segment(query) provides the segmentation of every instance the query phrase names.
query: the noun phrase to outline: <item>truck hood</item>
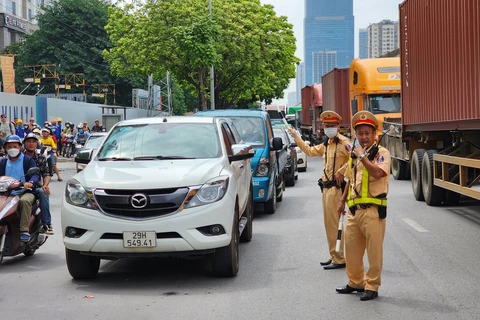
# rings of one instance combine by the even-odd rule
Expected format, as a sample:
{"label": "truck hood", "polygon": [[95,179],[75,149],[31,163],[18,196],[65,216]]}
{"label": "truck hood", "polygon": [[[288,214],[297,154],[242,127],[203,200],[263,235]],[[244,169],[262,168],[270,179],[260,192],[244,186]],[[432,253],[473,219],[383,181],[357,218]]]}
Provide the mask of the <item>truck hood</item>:
{"label": "truck hood", "polygon": [[82,171],[73,178],[77,180],[85,187],[96,188],[121,189],[151,189],[172,188],[190,186],[201,185],[213,178],[218,177],[224,166],[224,158],[216,158],[213,159],[170,160],[128,161],[93,161]]}
{"label": "truck hood", "polygon": [[253,157],[252,157],[250,161],[251,165],[251,169],[255,171],[257,169],[260,159],[264,157],[268,157],[268,154],[266,146],[265,148],[257,149],[255,149],[255,153]]}

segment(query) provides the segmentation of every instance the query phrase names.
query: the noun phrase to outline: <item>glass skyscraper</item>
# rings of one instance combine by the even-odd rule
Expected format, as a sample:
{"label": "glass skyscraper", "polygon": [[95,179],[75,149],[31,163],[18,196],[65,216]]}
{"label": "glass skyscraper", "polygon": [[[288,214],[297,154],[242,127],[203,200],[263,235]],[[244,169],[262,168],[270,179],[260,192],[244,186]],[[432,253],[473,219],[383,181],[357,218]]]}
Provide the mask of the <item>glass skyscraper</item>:
{"label": "glass skyscraper", "polygon": [[365,28],[359,30],[359,58],[364,59],[368,58],[368,30]]}
{"label": "glass skyscraper", "polygon": [[354,57],[354,29],[353,0],[305,0],[304,37],[305,55],[304,59],[305,65],[305,75],[306,85],[320,82],[323,75],[336,67],[340,68],[349,67],[350,63]]}

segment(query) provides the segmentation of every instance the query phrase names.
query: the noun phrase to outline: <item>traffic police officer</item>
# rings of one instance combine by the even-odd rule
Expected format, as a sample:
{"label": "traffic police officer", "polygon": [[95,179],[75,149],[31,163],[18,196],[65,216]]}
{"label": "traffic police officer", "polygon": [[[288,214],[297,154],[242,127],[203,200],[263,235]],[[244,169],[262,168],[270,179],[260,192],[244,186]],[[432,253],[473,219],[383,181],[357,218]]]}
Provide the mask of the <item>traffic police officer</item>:
{"label": "traffic police officer", "polygon": [[324,173],[318,183],[322,190],[322,197],[324,218],[324,222],[329,250],[329,259],[320,263],[327,270],[334,269],[345,268],[345,260],[343,252],[344,243],[342,235],[341,242],[340,251],[336,253],[336,245],[338,230],[338,223],[339,217],[337,213],[338,202],[343,193],[342,186],[345,186],[343,177],[348,164],[350,154],[351,146],[348,138],[338,133],[340,126],[341,116],[335,112],[331,111],[325,111],[320,116],[327,139],[322,144],[311,147],[307,144],[299,137],[294,129],[289,130],[299,148],[309,156],[325,156]]}
{"label": "traffic police officer", "polygon": [[[385,233],[388,184],[390,172],[390,154],[388,150],[376,144],[376,131],[378,127],[378,122],[373,114],[367,111],[359,111],[352,119],[352,123],[359,145],[354,147],[346,172],[346,176],[349,180],[345,191],[338,207],[338,214],[345,214],[345,200],[349,208],[349,212],[346,229],[345,249],[346,257],[346,271],[349,281],[347,285],[336,289],[338,293],[346,294],[354,292],[364,292],[359,300],[365,301],[375,299],[378,295],[378,289],[381,283],[381,275],[383,259],[383,242]],[[363,258],[366,248],[369,264],[369,270],[364,274]]]}

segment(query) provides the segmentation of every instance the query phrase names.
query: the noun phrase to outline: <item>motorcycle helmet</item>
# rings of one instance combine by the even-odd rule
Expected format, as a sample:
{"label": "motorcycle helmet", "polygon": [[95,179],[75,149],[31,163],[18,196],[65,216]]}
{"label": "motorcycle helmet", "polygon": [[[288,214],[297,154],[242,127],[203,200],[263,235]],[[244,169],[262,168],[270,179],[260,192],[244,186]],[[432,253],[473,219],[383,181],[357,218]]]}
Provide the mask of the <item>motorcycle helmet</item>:
{"label": "motorcycle helmet", "polygon": [[31,139],[31,138],[36,140],[38,142],[39,139],[38,138],[36,134],[32,132],[28,134],[27,134],[24,139],[23,142],[24,144],[27,139]]}
{"label": "motorcycle helmet", "polygon": [[57,121],[56,119],[52,119],[51,122],[53,125],[56,125]]}
{"label": "motorcycle helmet", "polygon": [[62,118],[58,117],[60,118],[57,118],[57,122],[62,122]]}
{"label": "motorcycle helmet", "polygon": [[23,124],[23,120],[21,119],[17,119],[17,124],[22,125]]}

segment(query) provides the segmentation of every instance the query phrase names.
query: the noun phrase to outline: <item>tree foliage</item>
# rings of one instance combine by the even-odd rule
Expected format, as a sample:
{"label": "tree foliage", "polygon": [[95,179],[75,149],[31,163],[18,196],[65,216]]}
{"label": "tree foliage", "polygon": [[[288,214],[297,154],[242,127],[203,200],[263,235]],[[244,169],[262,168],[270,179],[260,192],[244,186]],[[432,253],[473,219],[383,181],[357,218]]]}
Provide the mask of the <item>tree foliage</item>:
{"label": "tree foliage", "polygon": [[210,65],[215,67],[215,100],[217,109],[231,105],[246,106],[252,101],[265,100],[268,104],[272,99],[282,97],[284,89],[288,87],[289,79],[295,77],[295,63],[299,61],[294,55],[296,49],[292,26],[284,16],[277,17],[272,5],[262,5],[259,0],[212,0],[213,12],[213,20],[209,21],[208,0],[163,0],[161,1],[150,1],[138,6],[111,7],[109,11],[109,21],[106,28],[113,47],[104,51],[104,56],[111,64],[112,70],[115,74],[127,76],[134,74],[162,76],[169,69],[185,88],[190,87],[197,92],[202,109],[206,109],[209,96]]}
{"label": "tree foliage", "polygon": [[[33,72],[23,66],[55,64],[57,73],[62,74],[83,73],[86,80],[88,92],[93,93],[98,92],[98,88],[93,88],[91,84],[115,84],[117,104],[129,106],[131,102],[131,93],[133,87],[146,87],[146,78],[133,75],[129,77],[120,77],[111,75],[109,63],[102,56],[103,50],[109,49],[111,45],[105,30],[108,18],[108,8],[111,4],[105,0],[64,0],[55,1],[49,6],[43,8],[44,12],[37,16],[39,30],[25,36],[25,40],[6,48],[3,52],[16,53],[16,67],[17,91],[23,90],[27,85],[22,79],[33,77]],[[42,93],[54,92],[54,79],[41,81],[45,88]],[[82,92],[83,88],[72,86],[71,90],[61,90],[61,92]],[[31,86],[25,93],[34,94],[37,90]],[[96,101],[103,104],[103,99]],[[88,97],[90,101],[96,99]],[[109,104],[114,102],[109,99]]]}

